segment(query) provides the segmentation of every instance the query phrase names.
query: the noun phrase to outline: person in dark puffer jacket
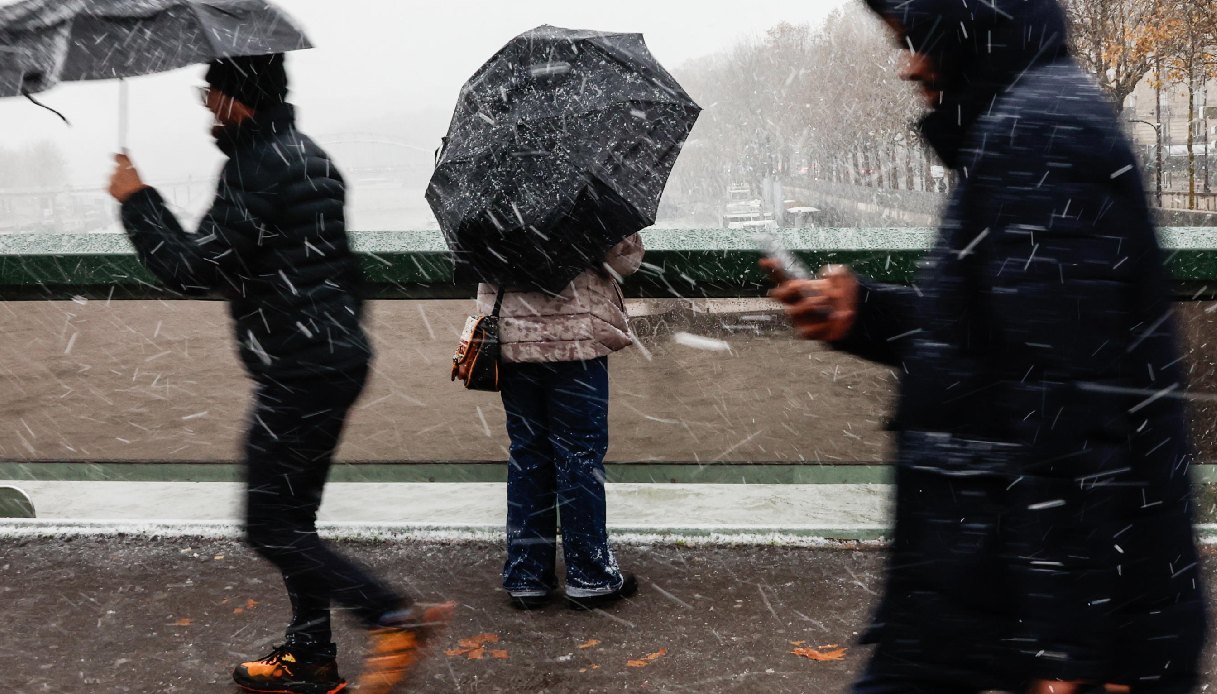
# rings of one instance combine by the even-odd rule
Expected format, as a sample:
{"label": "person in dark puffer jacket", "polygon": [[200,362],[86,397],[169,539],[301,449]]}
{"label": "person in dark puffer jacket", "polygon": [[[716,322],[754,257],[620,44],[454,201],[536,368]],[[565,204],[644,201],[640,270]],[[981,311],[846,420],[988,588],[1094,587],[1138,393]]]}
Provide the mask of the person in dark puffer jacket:
{"label": "person in dark puffer jacket", "polygon": [[1206,632],[1204,589],[1192,527],[1193,511],[1188,469],[1193,460],[1183,400],[1187,385],[1167,274],[1136,159],[1110,103],[1069,54],[1066,15],[1057,0],[866,0],[909,53],[902,78],[917,83],[932,110],[920,124],[924,138],[959,176],[933,247],[912,287],[884,285],[833,267],[818,280],[785,283],[777,291],[803,336],[890,366],[901,380],[893,423],[897,444],[895,527],[883,598],[865,641],[877,646],[854,694],[971,693],[991,690],[1062,694],[1110,691],[1183,694],[1196,686]]}
{"label": "person in dark puffer jacket", "polygon": [[349,411],[363,390],[373,352],[361,324],[360,273],[345,230],[345,182],[324,151],[296,129],[294,108],[286,102],[287,78],[282,55],[214,61],[207,72],[204,103],[217,119],[212,133],[229,159],[221,173],[216,200],[196,233],[186,233],[155,189],[145,186],[128,158],[121,154],[109,190],[122,204],[122,221],[142,263],[172,290],[191,296],[219,294],[229,302],[241,359],[257,390],[245,445],[247,484],[246,525],[249,544],[282,571],[294,614],[284,643],[262,659],[240,664],[233,675],[238,685],[255,692],[337,692],[347,685],[338,673],[330,623],[331,600],[349,608],[371,631],[371,647],[359,691],[390,692],[409,673],[426,638],[448,618],[452,605],[421,608],[377,580],[364,569],[328,548],[317,535],[315,522],[328,472]]}

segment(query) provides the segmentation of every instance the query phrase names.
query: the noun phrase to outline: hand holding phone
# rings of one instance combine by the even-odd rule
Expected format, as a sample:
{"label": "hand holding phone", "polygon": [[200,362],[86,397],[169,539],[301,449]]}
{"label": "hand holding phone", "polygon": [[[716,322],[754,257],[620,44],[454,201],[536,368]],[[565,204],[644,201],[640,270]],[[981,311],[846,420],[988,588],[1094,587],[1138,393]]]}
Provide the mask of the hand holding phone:
{"label": "hand holding phone", "polygon": [[859,285],[856,276],[845,266],[828,266],[816,277],[787,249],[772,234],[759,234],[754,238],[766,256],[761,264],[771,275],[777,286],[769,295],[786,306],[786,312],[800,337],[809,340],[836,342],[848,335],[853,326],[857,308]]}
{"label": "hand holding phone", "polygon": [[[764,254],[772,262],[766,266],[774,276],[775,282],[779,284],[785,281],[813,280],[814,276],[806,267],[790,250],[786,248],[774,234],[762,232],[755,234],[753,238]],[[772,269],[776,265],[777,270]]]}

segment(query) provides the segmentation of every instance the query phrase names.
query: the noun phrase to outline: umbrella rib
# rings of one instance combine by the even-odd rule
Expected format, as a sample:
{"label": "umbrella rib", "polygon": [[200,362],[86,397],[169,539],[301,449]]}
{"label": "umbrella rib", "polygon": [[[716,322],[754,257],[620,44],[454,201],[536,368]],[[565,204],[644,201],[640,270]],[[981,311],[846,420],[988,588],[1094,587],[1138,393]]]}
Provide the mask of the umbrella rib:
{"label": "umbrella rib", "polygon": [[219,57],[219,49],[213,39],[210,25],[205,19],[198,6],[198,3],[193,0],[185,0],[186,5],[198,20],[201,30],[200,32],[210,49],[213,57]]}

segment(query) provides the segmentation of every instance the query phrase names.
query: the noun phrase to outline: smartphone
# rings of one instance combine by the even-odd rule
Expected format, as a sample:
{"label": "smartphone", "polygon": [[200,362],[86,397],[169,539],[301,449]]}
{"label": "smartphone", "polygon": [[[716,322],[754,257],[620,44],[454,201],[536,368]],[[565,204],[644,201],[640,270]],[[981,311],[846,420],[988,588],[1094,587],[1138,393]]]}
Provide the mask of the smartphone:
{"label": "smartphone", "polygon": [[754,240],[766,257],[777,262],[786,280],[807,280],[814,279],[814,275],[806,267],[790,250],[786,248],[774,234],[761,232],[754,235]]}
{"label": "smartphone", "polygon": [[[815,276],[792,252],[783,245],[775,234],[761,232],[754,235],[754,239],[766,257],[775,261],[779,264],[782,277],[776,278],[778,283],[786,281],[813,280]],[[804,289],[802,294],[810,299],[817,293],[811,290]],[[822,317],[826,319],[830,313],[826,310],[816,312]]]}

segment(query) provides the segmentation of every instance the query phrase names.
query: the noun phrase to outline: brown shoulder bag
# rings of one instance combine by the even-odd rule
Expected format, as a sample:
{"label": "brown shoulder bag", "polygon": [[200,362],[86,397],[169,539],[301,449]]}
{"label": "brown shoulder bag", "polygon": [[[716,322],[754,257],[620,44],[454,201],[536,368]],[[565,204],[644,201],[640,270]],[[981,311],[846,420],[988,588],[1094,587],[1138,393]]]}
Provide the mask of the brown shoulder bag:
{"label": "brown shoulder bag", "polygon": [[500,391],[500,361],[501,357],[500,334],[500,313],[506,289],[500,288],[492,314],[468,317],[457,351],[454,355],[451,373],[451,380],[456,381],[464,371],[463,383],[468,390],[495,392]]}

